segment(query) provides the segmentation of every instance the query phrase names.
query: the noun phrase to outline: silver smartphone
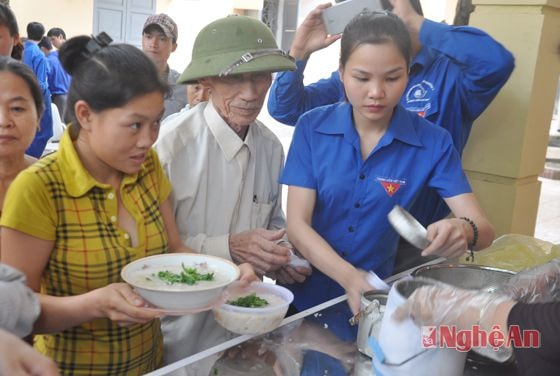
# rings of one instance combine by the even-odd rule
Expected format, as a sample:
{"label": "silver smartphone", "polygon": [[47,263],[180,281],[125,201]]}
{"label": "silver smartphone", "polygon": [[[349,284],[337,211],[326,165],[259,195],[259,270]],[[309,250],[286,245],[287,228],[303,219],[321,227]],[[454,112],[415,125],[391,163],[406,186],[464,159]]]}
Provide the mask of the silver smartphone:
{"label": "silver smartphone", "polygon": [[334,35],[342,33],[346,25],[357,15],[363,12],[379,11],[383,11],[382,0],[347,0],[337,4],[323,10],[322,13],[323,20],[326,30],[329,35]]}

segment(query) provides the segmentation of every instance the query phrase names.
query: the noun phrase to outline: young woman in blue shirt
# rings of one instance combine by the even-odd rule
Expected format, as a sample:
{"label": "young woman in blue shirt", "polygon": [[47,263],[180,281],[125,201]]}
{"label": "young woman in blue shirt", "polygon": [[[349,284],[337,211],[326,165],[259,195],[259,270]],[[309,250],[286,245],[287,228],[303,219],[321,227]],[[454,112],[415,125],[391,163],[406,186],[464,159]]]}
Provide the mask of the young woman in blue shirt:
{"label": "young woman in blue shirt", "polygon": [[[507,81],[514,68],[514,56],[494,38],[483,30],[469,26],[452,26],[424,18],[419,0],[390,0],[391,12],[399,17],[405,24],[412,40],[412,58],[407,85],[400,102],[405,108],[418,114],[433,123],[449,131],[457,151],[462,154],[469,137],[473,123],[489,105]],[[304,73],[309,57],[339,39],[340,35],[326,35],[321,12],[332,5],[328,2],[319,5],[309,13],[297,30],[289,54],[296,59],[296,70],[278,73],[271,87],[268,99],[268,109],[271,116],[284,124],[293,125],[303,113],[317,107],[338,102],[344,99],[344,90],[337,70],[331,76],[308,85],[304,85]],[[449,209],[434,190],[424,189],[420,197],[410,211],[422,224],[427,225],[449,215]]]}
{"label": "young woman in blue shirt", "polygon": [[384,279],[392,273],[396,248],[399,238],[388,222],[387,215],[394,205],[410,208],[421,190],[427,186],[436,190],[450,208],[455,217],[438,221],[428,227],[429,246],[422,251],[422,255],[438,255],[449,258],[457,257],[469,248],[480,249],[489,245],[494,237],[494,231],[472,192],[461,165],[460,158],[447,131],[404,109],[399,102],[407,83],[411,58],[411,41],[405,25],[395,15],[367,13],[356,17],[346,28],[342,37],[339,73],[347,101],[317,108],[301,116],[298,122],[281,181],[288,186],[288,234],[293,244],[314,267],[313,273],[304,283],[288,286],[295,294],[294,307],[303,310],[347,292],[350,309],[356,314],[359,308],[361,292],[373,288],[367,283],[365,271],[372,270]]}

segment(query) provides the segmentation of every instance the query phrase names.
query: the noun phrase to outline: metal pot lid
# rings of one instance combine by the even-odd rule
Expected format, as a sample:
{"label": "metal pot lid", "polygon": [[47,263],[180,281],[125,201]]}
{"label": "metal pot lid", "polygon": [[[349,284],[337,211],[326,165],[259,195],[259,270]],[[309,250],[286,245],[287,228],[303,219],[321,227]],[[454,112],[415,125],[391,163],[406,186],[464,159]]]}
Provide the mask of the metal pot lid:
{"label": "metal pot lid", "polygon": [[400,235],[411,244],[420,249],[424,249],[428,247],[430,243],[427,238],[427,230],[407,211],[396,204],[395,207],[389,212],[388,217],[389,222]]}

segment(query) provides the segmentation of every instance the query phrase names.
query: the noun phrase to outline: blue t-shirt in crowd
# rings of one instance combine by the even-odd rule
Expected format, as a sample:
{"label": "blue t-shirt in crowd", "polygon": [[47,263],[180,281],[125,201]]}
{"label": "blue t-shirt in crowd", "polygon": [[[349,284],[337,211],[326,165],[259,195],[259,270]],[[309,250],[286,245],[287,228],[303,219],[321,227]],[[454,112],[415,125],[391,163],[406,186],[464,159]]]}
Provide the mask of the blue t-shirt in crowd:
{"label": "blue t-shirt in crowd", "polygon": [[[403,107],[418,114],[433,123],[449,131],[456,149],[461,155],[467,142],[473,122],[487,107],[507,80],[514,68],[514,59],[512,54],[486,33],[478,29],[466,26],[455,27],[427,20],[422,23],[419,38],[423,47],[415,57],[411,65],[409,81],[400,103]],[[337,71],[329,77],[307,86],[303,86],[303,72],[307,61],[296,61],[296,71],[279,72],[270,90],[268,105],[269,112],[276,120],[293,126],[303,113],[319,106],[335,103],[344,100],[344,90]],[[420,198],[411,209],[411,213],[426,226],[449,215],[449,209],[434,190],[426,189],[420,193]]]}
{"label": "blue t-shirt in crowd", "polygon": [[[406,110],[400,105],[396,107],[388,129],[366,160],[362,159],[359,136],[353,124],[351,105],[345,101],[336,104],[320,107],[302,115],[297,124],[281,180],[283,184],[315,189],[316,199],[311,225],[330,245],[339,256],[358,268],[375,271],[382,279],[391,275],[399,237],[386,219],[390,210],[396,205],[409,209],[425,185],[432,188],[444,199],[472,191],[462,168],[460,158],[447,131]],[[344,289],[333,280],[314,268],[312,275],[303,282],[286,286],[295,294],[294,305],[299,311],[344,294]]]}
{"label": "blue t-shirt in crowd", "polygon": [[47,57],[48,65],[48,81],[49,89],[52,95],[63,95],[67,94],[70,86],[71,79],[69,74],[63,68],[59,59],[59,51],[54,50],[50,52]]}
{"label": "blue t-shirt in crowd", "polygon": [[24,44],[23,62],[32,69],[35,74],[39,84],[43,98],[45,109],[41,115],[40,128],[37,132],[34,139],[29,147],[26,151],[27,154],[37,158],[41,157],[48,141],[53,136],[53,125],[51,103],[51,94],[49,90],[47,77],[48,69],[47,59],[36,43],[28,40]]}

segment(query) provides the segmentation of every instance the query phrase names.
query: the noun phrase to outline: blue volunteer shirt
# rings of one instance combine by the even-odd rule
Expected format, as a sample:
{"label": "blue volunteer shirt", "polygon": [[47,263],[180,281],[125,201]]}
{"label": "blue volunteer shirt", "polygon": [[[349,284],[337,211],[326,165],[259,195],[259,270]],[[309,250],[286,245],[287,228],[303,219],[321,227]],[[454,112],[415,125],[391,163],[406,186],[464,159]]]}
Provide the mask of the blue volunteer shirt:
{"label": "blue volunteer shirt", "polygon": [[[316,202],[312,218],[312,226],[342,258],[358,268],[375,271],[382,279],[388,277],[392,272],[396,248],[399,237],[387,220],[387,214],[396,204],[408,209],[424,186],[429,186],[446,198],[472,191],[462,168],[460,158],[447,132],[399,106],[395,110],[388,129],[375,148],[365,161],[361,157],[359,136],[353,124],[351,104],[344,102],[315,109],[303,115],[298,122],[281,179],[283,184],[309,188],[316,190]],[[334,281],[314,268],[312,275],[303,283],[286,286],[295,294],[294,305],[299,311],[344,294],[344,290]]]}
{"label": "blue volunteer shirt", "polygon": [[64,95],[68,93],[69,88],[71,79],[69,74],[63,68],[59,59],[59,51],[51,51],[47,57],[47,61],[49,66],[48,75],[48,81],[49,89],[52,95]]}
{"label": "blue volunteer shirt", "polygon": [[[422,25],[419,37],[423,47],[412,62],[408,85],[400,101],[403,107],[418,114],[433,123],[449,131],[456,149],[461,155],[467,142],[474,120],[485,110],[509,77],[514,67],[513,55],[486,33],[478,29],[466,26],[456,27],[425,20]],[[344,90],[337,71],[329,77],[307,86],[303,86],[303,72],[307,61],[296,61],[296,71],[279,72],[270,90],[268,102],[269,113],[277,120],[286,124],[294,125],[303,113],[319,106],[335,103],[344,100]],[[426,188],[420,194],[416,203],[411,209],[411,213],[426,226],[449,215],[449,209],[436,192]]]}
{"label": "blue volunteer shirt", "polygon": [[27,154],[40,159],[48,141],[53,136],[53,125],[50,92],[48,86],[48,80],[47,76],[48,70],[48,66],[46,58],[36,43],[27,40],[24,44],[23,63],[30,67],[34,72],[40,87],[45,107],[44,112],[41,114],[40,127],[36,134],[34,139],[29,147],[26,151]]}

